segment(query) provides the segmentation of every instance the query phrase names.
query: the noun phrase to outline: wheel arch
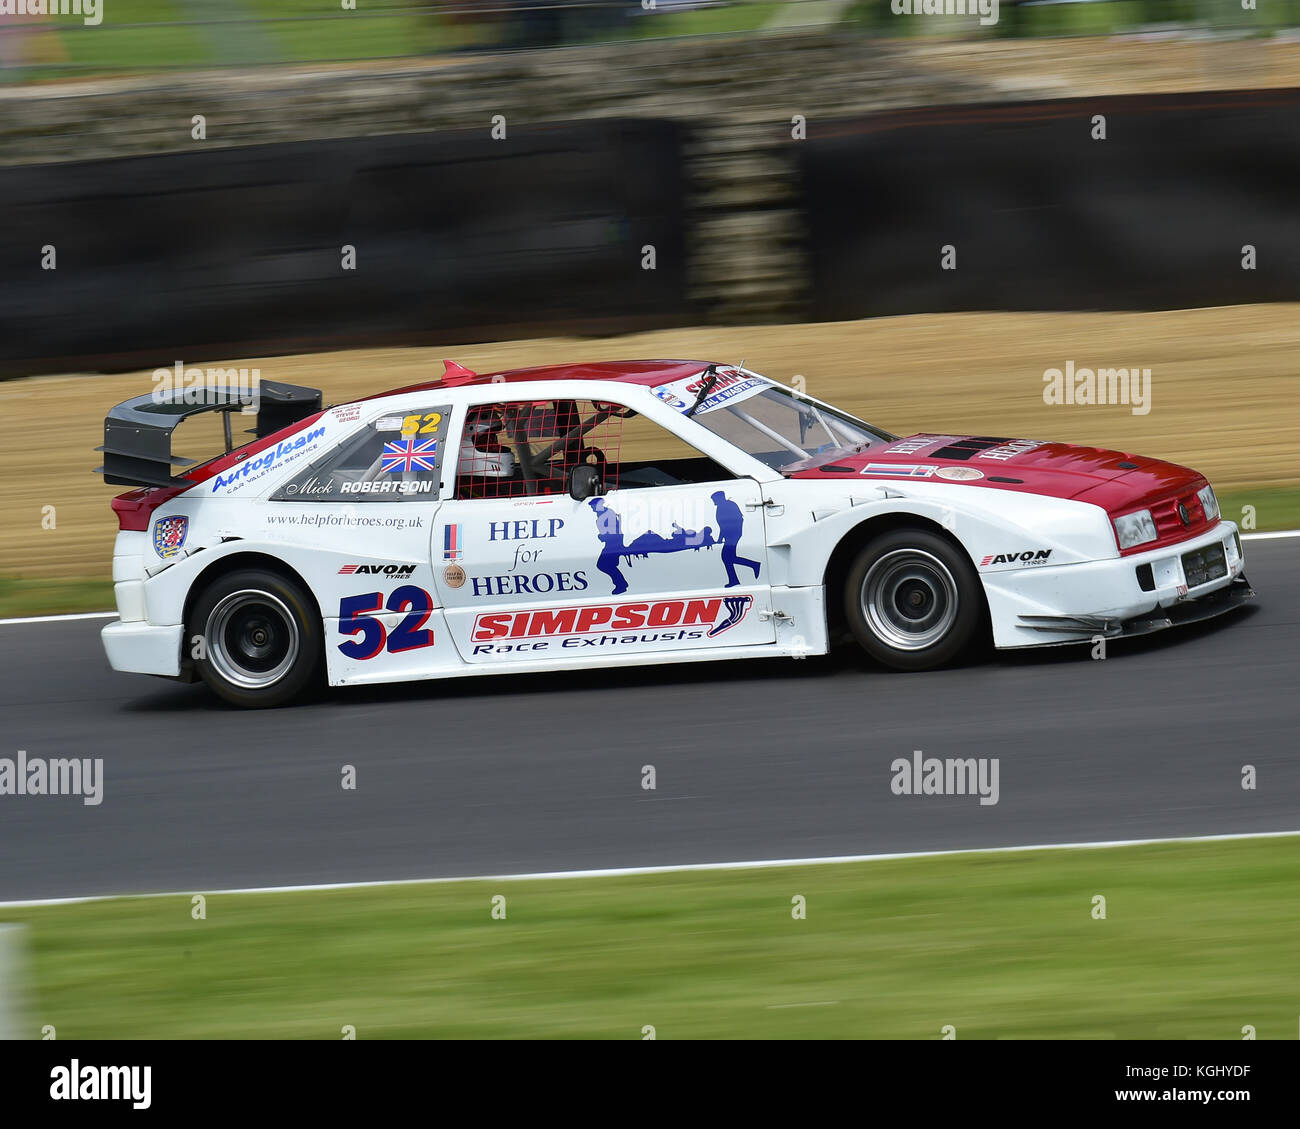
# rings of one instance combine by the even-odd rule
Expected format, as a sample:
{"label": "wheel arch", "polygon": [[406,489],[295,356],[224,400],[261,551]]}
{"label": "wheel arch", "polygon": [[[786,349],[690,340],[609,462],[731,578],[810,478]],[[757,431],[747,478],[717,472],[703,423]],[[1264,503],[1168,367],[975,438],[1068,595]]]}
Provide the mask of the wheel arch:
{"label": "wheel arch", "polygon": [[194,604],[204,590],[220,577],[244,568],[256,568],[271,572],[299,585],[304,592],[318,620],[323,621],[320,605],[310,585],[299,572],[283,560],[267,553],[255,550],[238,550],[215,559],[201,570],[192,580],[185,595],[182,618],[183,623],[181,664],[182,674],[194,678],[193,661],[189,656],[188,637],[190,618]]}
{"label": "wheel arch", "polygon": [[[852,637],[845,617],[842,595],[849,571],[859,552],[872,540],[881,534],[901,529],[916,529],[940,536],[969,561],[970,556],[965,546],[953,532],[938,522],[918,513],[894,511],[871,517],[847,530],[828,557],[823,576],[828,635],[831,644]],[[988,602],[983,582],[972,564],[983,602],[983,614],[987,623],[989,613]]]}

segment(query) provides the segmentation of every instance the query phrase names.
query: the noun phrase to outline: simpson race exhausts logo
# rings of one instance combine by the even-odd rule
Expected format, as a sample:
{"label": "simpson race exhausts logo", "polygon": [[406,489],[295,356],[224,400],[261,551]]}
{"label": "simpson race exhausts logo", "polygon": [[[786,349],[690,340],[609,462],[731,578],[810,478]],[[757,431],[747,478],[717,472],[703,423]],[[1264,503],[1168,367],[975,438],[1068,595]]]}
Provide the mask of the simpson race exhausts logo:
{"label": "simpson race exhausts logo", "polygon": [[528,638],[548,638],[629,631],[704,628],[704,637],[715,638],[743,621],[752,606],[752,594],[701,599],[610,603],[564,608],[481,614],[476,618],[472,634],[473,642]]}

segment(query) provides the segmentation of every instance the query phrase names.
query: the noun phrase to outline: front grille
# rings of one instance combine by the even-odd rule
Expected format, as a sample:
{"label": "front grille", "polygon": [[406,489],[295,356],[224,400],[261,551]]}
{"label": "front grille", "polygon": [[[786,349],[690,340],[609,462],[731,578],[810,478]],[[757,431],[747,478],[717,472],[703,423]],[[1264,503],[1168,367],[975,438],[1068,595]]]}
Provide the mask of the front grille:
{"label": "front grille", "polygon": [[1181,558],[1187,585],[1191,589],[1226,576],[1228,571],[1223,543],[1216,543],[1202,549],[1183,554]]}
{"label": "front grille", "polygon": [[[1174,538],[1198,532],[1206,525],[1206,516],[1202,505],[1195,491],[1185,495],[1162,500],[1149,507],[1160,539]],[[1184,524],[1179,513],[1180,505],[1184,508],[1189,520]]]}

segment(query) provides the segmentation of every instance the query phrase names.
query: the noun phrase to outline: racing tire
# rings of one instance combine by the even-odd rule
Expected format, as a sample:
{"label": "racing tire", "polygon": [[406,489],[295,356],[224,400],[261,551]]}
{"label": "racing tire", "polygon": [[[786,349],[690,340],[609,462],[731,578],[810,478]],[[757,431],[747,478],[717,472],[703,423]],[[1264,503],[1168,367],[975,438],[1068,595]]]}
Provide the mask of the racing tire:
{"label": "racing tire", "polygon": [[896,529],[874,538],[858,554],[847,575],[844,607],[847,623],[860,646],[877,662],[900,671],[921,671],[949,664],[965,653],[977,639],[985,620],[985,604],[979,579],[962,550],[943,537],[921,529]]}
{"label": "racing tire", "polygon": [[[241,569],[216,578],[197,598],[190,614],[186,636],[198,675],[220,699],[244,708],[272,708],[287,704],[318,684],[323,652],[323,624],[303,586],[274,572],[258,569]],[[201,637],[202,647],[195,650],[196,637]]]}

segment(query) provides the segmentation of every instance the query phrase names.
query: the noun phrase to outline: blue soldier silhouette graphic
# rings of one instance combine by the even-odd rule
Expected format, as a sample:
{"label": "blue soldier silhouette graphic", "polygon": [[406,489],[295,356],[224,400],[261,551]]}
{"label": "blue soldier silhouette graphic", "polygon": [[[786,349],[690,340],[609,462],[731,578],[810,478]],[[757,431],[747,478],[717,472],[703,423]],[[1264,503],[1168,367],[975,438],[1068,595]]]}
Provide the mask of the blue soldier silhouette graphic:
{"label": "blue soldier silhouette graphic", "polygon": [[753,570],[755,581],[759,576],[761,567],[760,562],[738,556],[738,550],[743,530],[743,515],[737,503],[727,498],[724,492],[720,490],[710,495],[716,506],[716,512],[719,529],[719,539],[723,547],[721,557],[728,576],[727,588],[739,585],[735,567],[737,563]]}
{"label": "blue soldier silhouette graphic", "polygon": [[607,505],[603,498],[591,499],[588,504],[596,516],[597,536],[602,546],[595,568],[609,577],[613,584],[612,595],[620,595],[628,589],[628,583],[622,571],[621,562],[652,555],[713,548],[719,544],[723,545],[722,557],[729,579],[728,588],[738,585],[734,565],[738,562],[754,569],[756,579],[760,567],[758,563],[737,556],[736,550],[743,526],[743,515],[736,504],[727,500],[723,492],[719,491],[712,496],[717,509],[721,538],[715,538],[713,531],[708,525],[699,531],[689,530],[674,522],[672,535],[666,537],[653,531],[644,532],[629,543],[625,541],[619,514]]}
{"label": "blue soldier silhouette graphic", "polygon": [[627,555],[619,515],[607,506],[602,498],[595,498],[588,503],[596,515],[598,539],[603,543],[596,565],[597,570],[609,576],[614,585],[612,595],[619,595],[626,591],[628,586],[619,567],[620,557]]}

